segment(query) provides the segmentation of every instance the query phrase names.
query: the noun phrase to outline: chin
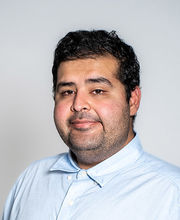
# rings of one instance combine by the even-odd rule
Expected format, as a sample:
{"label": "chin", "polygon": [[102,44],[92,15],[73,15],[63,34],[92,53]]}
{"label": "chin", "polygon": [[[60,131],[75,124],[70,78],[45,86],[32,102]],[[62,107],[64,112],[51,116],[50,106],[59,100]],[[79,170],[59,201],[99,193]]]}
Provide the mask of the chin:
{"label": "chin", "polygon": [[71,142],[69,139],[68,144],[69,148],[73,151],[94,151],[99,149],[101,145],[97,145],[97,143],[93,142],[89,143],[85,142],[75,142],[71,140]]}

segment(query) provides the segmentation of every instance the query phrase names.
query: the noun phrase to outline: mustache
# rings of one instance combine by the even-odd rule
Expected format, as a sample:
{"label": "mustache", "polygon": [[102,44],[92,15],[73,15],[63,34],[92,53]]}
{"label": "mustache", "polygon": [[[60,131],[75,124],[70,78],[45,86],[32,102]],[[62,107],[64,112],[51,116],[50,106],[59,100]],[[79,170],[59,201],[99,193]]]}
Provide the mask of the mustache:
{"label": "mustache", "polygon": [[102,122],[98,116],[95,116],[89,113],[85,112],[75,112],[68,120],[68,121],[70,125],[74,120],[80,120],[84,119],[92,121],[96,121],[102,123]]}

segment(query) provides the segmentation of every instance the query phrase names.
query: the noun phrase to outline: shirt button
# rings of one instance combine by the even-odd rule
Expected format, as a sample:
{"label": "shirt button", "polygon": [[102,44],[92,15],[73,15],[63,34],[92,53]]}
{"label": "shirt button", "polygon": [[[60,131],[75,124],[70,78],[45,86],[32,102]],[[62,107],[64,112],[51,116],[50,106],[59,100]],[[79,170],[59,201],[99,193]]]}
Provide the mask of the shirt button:
{"label": "shirt button", "polygon": [[67,179],[70,180],[72,179],[72,176],[67,176]]}
{"label": "shirt button", "polygon": [[82,171],[81,175],[84,177],[85,175],[86,177],[86,171]]}
{"label": "shirt button", "polygon": [[68,203],[71,207],[74,203],[71,199]]}

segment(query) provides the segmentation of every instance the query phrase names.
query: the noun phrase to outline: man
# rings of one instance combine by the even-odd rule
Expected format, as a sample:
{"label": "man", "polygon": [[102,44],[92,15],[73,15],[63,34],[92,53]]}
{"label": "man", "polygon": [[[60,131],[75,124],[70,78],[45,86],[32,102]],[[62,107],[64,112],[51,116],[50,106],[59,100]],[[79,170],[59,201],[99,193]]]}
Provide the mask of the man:
{"label": "man", "polygon": [[132,48],[119,39],[115,32],[97,31],[78,31],[68,33],[58,44],[55,52],[53,68],[54,97],[55,103],[54,118],[57,129],[61,137],[69,148],[69,153],[65,153],[36,162],[29,166],[17,181],[9,196],[5,207],[3,220],[66,220],[71,219],[76,220],[92,219],[150,220],[175,220],[180,219],[180,169],[156,158],[144,152],[140,144],[138,136],[133,129],[133,123],[139,106],[141,94],[139,86],[139,64]]}

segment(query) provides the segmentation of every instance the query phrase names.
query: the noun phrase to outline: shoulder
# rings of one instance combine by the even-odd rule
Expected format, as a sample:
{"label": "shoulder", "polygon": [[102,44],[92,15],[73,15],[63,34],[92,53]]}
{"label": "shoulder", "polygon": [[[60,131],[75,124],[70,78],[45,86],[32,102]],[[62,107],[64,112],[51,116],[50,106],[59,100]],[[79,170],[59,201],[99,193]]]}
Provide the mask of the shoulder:
{"label": "shoulder", "polygon": [[148,153],[144,152],[143,156],[142,156],[141,160],[143,160],[143,164],[145,169],[146,169],[150,172],[154,173],[157,177],[161,177],[164,181],[165,180],[170,183],[177,187],[180,191],[180,167],[178,167],[165,161],[154,156]]}
{"label": "shoulder", "polygon": [[35,171],[37,172],[38,170],[41,171],[39,170],[45,171],[49,171],[54,164],[59,160],[66,158],[67,158],[68,154],[67,151],[66,153],[62,153],[57,155],[44,158],[33,162],[26,168],[24,172],[28,172]]}
{"label": "shoulder", "polygon": [[53,156],[48,157],[32,162],[26,169],[26,170],[33,169],[41,168],[50,169],[52,165],[58,161],[59,160],[63,158],[67,157],[68,153],[63,153]]}
{"label": "shoulder", "polygon": [[17,180],[15,184],[16,188],[21,187],[22,183],[26,184],[27,182],[31,181],[35,181],[47,177],[50,172],[51,167],[59,160],[60,160],[67,157],[68,153],[63,153],[53,156],[44,158],[40,160],[35,161],[28,166],[21,174]]}
{"label": "shoulder", "polygon": [[9,219],[9,217],[8,217],[11,212],[11,210],[15,204],[15,208],[20,202],[20,200],[25,201],[29,198],[30,194],[33,195],[40,191],[43,192],[43,190],[48,188],[49,187],[49,183],[56,174],[55,172],[54,175],[49,175],[53,172],[50,172],[51,167],[59,160],[67,158],[68,153],[63,153],[58,155],[45,158],[34,162],[29,165],[19,177],[16,181],[7,198],[4,210],[4,218],[2,219]]}

